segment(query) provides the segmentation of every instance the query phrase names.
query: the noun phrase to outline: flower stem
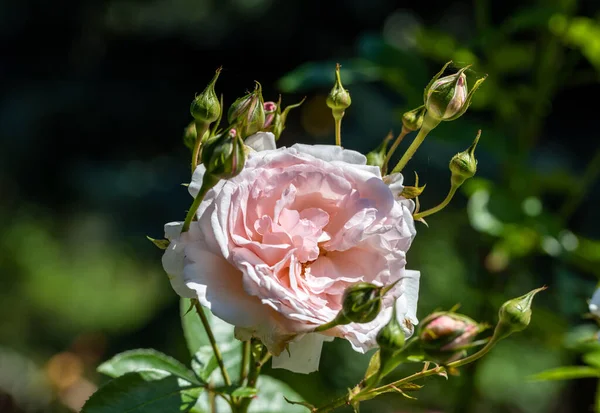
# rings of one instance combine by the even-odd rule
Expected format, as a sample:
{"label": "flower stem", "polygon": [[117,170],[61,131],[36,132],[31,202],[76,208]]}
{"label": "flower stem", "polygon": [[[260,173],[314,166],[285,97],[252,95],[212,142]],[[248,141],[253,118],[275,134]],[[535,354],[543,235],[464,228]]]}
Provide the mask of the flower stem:
{"label": "flower stem", "polygon": [[[246,387],[256,388],[258,378],[264,363],[270,358],[270,354],[268,353],[263,356],[262,355],[266,350],[262,344],[258,341],[253,339],[249,342],[250,346],[254,345],[257,346],[256,351],[252,351],[252,347],[249,352],[250,358],[250,366],[248,374]],[[236,413],[247,413],[250,404],[253,398],[244,398],[239,401],[238,409],[235,410]],[[261,356],[255,357],[258,352]]]}
{"label": "flower stem", "polygon": [[213,187],[215,186],[218,180],[211,176],[205,173],[201,187],[198,193],[189,209],[184,222],[181,233],[188,231],[192,221],[199,206],[207,192]]}
{"label": "flower stem", "polygon": [[196,311],[200,318],[206,332],[214,353],[216,359],[222,374],[224,381],[227,386],[230,386],[232,383],[227,371],[224,365],[223,359],[210,325],[203,308],[197,300],[194,304]]}
{"label": "flower stem", "polygon": [[200,148],[202,143],[203,137],[209,127],[209,122],[196,122],[196,126],[197,134],[193,150],[191,164],[191,170],[193,174],[198,164],[199,159]]}
{"label": "flower stem", "polygon": [[450,363],[446,366],[439,366],[429,369],[426,367],[421,371],[391,383],[376,388],[368,387],[364,388],[365,382],[360,383],[346,395],[336,399],[329,403],[313,410],[313,413],[324,413],[332,411],[342,406],[349,405],[354,401],[366,401],[380,394],[391,391],[396,390],[406,384],[429,376],[441,374],[450,368],[456,368],[470,363],[482,357],[489,352],[492,348],[503,336],[499,333],[495,333],[485,346],[477,352],[463,359]]}
{"label": "flower stem", "polygon": [[400,133],[396,139],[387,153],[383,164],[381,168],[382,176],[384,176],[387,174],[388,164],[391,159],[392,156],[397,148],[404,138],[410,131],[403,126],[403,127]]}
{"label": "flower stem", "polygon": [[449,192],[446,197],[441,203],[436,206],[422,212],[417,213],[412,217],[416,220],[420,219],[438,212],[447,206],[452,199],[456,192],[456,190],[460,187],[456,185],[452,185]]}
{"label": "flower stem", "polygon": [[342,110],[340,115],[335,113],[336,112],[334,109],[335,132],[335,138],[336,146],[341,146],[341,124],[344,113]]}
{"label": "flower stem", "polygon": [[248,371],[248,363],[250,356],[250,341],[244,341],[242,345],[242,350],[241,348],[242,354],[240,374],[240,384],[244,381],[247,375]]}
{"label": "flower stem", "polygon": [[400,160],[396,165],[392,171],[392,173],[397,173],[401,172],[408,162],[414,155],[419,147],[422,143],[430,131],[434,129],[440,122],[440,120],[431,117],[428,112],[426,112],[421,129],[420,129],[418,134]]}

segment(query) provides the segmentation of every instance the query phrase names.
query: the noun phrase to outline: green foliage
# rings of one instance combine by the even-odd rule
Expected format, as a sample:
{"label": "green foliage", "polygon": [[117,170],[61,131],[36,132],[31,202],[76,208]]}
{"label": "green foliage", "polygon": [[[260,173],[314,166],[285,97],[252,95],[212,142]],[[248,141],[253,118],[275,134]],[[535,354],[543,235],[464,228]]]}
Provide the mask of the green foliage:
{"label": "green foliage", "polygon": [[120,412],[143,413],[186,412],[190,410],[196,402],[202,389],[186,381],[162,371],[145,371],[128,373],[109,382],[92,395],[83,408],[81,413],[111,413]]}
{"label": "green foliage", "polygon": [[114,378],[119,377],[127,373],[142,371],[162,371],[174,375],[194,384],[201,384],[191,371],[182,364],[171,357],[152,349],[138,349],[124,352],[103,363],[98,367],[98,371]]}
{"label": "green foliage", "polygon": [[586,366],[565,366],[542,372],[533,376],[532,379],[541,381],[556,380],[569,380],[583,378],[600,378],[600,369]]}

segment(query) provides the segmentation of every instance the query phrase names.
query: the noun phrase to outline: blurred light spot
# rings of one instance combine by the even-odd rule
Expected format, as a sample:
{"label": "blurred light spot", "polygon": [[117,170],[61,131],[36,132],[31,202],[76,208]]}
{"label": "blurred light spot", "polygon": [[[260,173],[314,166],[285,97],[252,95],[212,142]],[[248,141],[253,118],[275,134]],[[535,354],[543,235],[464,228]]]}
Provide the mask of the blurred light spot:
{"label": "blurred light spot", "polygon": [[507,268],[510,261],[510,258],[507,252],[503,249],[498,248],[493,250],[486,256],[484,264],[487,270],[491,272],[498,272],[502,271]]}
{"label": "blurred light spot", "polygon": [[556,256],[560,254],[562,250],[561,245],[557,239],[553,237],[547,236],[542,239],[541,246],[544,251],[549,255],[552,256]]}
{"label": "blurred light spot", "polygon": [[572,233],[571,231],[566,230],[564,231],[563,231],[559,234],[560,242],[565,250],[569,251],[573,251],[577,249],[579,245],[579,242],[577,236]]}
{"label": "blurred light spot", "polygon": [[470,197],[467,209],[471,224],[476,230],[494,235],[500,235],[503,229],[503,223],[500,221],[488,211],[487,206],[490,196],[489,191],[482,189],[477,191]]}
{"label": "blurred light spot", "polygon": [[525,214],[532,217],[538,216],[542,211],[542,204],[540,200],[536,197],[530,196],[524,200],[522,204],[522,208]]}
{"label": "blurred light spot", "polygon": [[417,44],[416,34],[422,25],[417,15],[407,10],[398,10],[390,15],[385,21],[383,29],[383,37],[388,43],[401,49],[406,49],[413,48]]}
{"label": "blurred light spot", "polygon": [[61,391],[73,385],[81,376],[83,372],[83,364],[81,359],[75,354],[68,352],[63,352],[55,355],[48,361],[46,369],[48,377],[53,385]]}

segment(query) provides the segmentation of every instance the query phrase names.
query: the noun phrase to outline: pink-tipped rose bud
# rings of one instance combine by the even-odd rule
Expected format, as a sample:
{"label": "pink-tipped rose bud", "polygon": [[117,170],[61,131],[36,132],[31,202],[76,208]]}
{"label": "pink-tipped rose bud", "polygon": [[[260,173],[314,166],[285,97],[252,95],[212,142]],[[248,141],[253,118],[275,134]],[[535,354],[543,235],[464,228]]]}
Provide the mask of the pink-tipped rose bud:
{"label": "pink-tipped rose bud", "polygon": [[486,76],[477,80],[469,92],[465,72],[470,66],[466,66],[454,74],[439,78],[451,63],[449,61],[434,77],[426,88],[424,94],[424,103],[429,116],[440,121],[452,121],[463,115],[470,105],[473,94],[483,82]]}
{"label": "pink-tipped rose bud", "polygon": [[277,110],[277,105],[275,102],[269,101],[264,103],[265,120],[264,124],[263,129],[266,129],[270,127],[273,123]]}
{"label": "pink-tipped rose bud", "polygon": [[419,338],[422,347],[428,358],[432,361],[444,364],[459,358],[465,353],[465,347],[471,343],[477,334],[483,330],[482,326],[467,316],[450,312],[437,312],[426,317],[419,329]]}

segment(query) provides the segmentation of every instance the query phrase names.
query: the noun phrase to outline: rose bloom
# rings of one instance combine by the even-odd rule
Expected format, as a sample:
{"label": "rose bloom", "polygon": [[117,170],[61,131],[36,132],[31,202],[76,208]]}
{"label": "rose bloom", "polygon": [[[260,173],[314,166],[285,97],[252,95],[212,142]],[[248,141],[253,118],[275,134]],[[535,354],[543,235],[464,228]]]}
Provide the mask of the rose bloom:
{"label": "rose bloom", "polygon": [[[416,233],[412,216],[414,203],[401,197],[403,176],[396,174],[383,180],[378,167],[366,165],[366,158],[362,154],[336,146],[296,144],[289,148],[276,148],[273,134],[260,132],[245,140],[251,149],[242,173],[229,180],[222,180],[206,194],[188,231],[181,235],[181,221],[165,225],[166,236],[171,242],[163,257],[163,265],[176,292],[183,297],[195,298],[218,317],[235,326],[236,337],[242,340],[258,337],[274,356],[272,367],[307,373],[317,370],[323,341],[339,337],[347,339],[356,351],[364,352],[376,346],[376,334],[393,317],[397,317],[409,337],[417,323],[416,312],[420,272],[405,269],[407,252]],[[333,320],[341,309],[344,289],[358,282],[367,282],[381,286],[398,282],[383,298],[382,309],[376,319],[369,323],[341,325],[320,333],[311,332],[318,326]],[[198,193],[205,169],[199,165],[193,175],[189,191],[194,198]],[[396,314],[391,314],[396,300]]]}

